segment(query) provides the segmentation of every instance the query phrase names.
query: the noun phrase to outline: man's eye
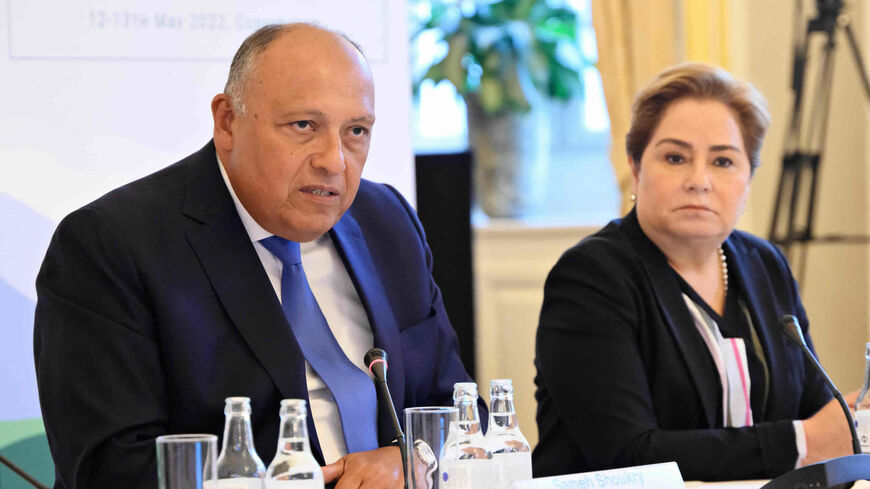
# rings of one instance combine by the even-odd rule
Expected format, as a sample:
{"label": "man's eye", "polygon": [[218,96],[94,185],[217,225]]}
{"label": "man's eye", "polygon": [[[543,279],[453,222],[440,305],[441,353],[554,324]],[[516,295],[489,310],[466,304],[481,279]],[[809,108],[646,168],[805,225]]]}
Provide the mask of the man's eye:
{"label": "man's eye", "polygon": [[311,128],[311,124],[310,121],[296,121],[292,123],[290,123],[298,129],[302,130],[306,130]]}
{"label": "man's eye", "polygon": [[358,126],[351,128],[351,131],[352,135],[357,136],[363,136],[367,134],[369,132],[367,128],[359,126]]}

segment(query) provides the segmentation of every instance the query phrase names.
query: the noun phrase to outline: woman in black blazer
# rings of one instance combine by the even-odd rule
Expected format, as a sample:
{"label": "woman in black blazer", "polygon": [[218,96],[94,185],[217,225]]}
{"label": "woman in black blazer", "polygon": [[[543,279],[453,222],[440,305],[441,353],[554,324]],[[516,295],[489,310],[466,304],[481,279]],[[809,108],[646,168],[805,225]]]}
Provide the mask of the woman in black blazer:
{"label": "woman in black blazer", "polygon": [[808,321],[787,262],[779,250],[766,241],[734,229],[743,211],[769,117],[761,94],[722,70],[691,62],[666,70],[637,95],[626,146],[633,173],[635,209],[567,251],[548,275],[537,337],[536,354],[539,443],[533,457],[535,477],[676,460],[685,479],[716,480],[770,478],[807,463],[851,453],[848,426],[817,373],[780,331],[779,320],[785,313],[797,316],[807,336]]}

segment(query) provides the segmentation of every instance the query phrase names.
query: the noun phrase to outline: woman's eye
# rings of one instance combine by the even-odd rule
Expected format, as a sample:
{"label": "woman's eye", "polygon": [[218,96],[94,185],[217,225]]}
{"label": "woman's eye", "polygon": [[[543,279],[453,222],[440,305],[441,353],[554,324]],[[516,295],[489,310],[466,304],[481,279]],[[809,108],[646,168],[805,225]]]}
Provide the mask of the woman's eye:
{"label": "woman's eye", "polygon": [[682,155],[678,154],[668,154],[664,157],[668,163],[675,164],[684,163],[685,159]]}
{"label": "woman's eye", "polygon": [[729,158],[725,157],[717,157],[714,161],[714,166],[721,167],[728,167],[733,165],[733,161]]}

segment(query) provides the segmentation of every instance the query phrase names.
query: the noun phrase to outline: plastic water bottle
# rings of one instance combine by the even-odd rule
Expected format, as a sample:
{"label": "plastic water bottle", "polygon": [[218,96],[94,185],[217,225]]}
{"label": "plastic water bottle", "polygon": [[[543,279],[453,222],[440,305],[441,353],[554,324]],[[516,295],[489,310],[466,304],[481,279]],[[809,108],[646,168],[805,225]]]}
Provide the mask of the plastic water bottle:
{"label": "plastic water bottle", "polygon": [[285,399],[280,402],[280,416],[281,420],[278,443],[275,457],[270,464],[266,472],[266,489],[324,489],[324,482],[321,468],[311,452],[307,429],[307,404],[305,400],[293,399]]}
{"label": "plastic water bottle", "polygon": [[521,432],[519,427],[513,399],[513,388],[511,379],[495,379],[490,382],[490,405],[488,429],[485,437],[487,449],[491,452],[496,476],[495,489],[507,489],[513,481],[532,480],[532,465],[530,445]]}
{"label": "plastic water bottle", "polygon": [[463,382],[454,384],[454,404],[458,409],[458,421],[451,425],[445,445],[441,466],[441,489],[477,489],[493,487],[495,479],[491,454],[487,449],[481,426],[477,404],[478,397],[477,386],[474,382]]}
{"label": "plastic water bottle", "polygon": [[221,452],[217,460],[217,472],[218,478],[217,487],[223,489],[262,489],[265,472],[265,466],[257,454],[254,445],[250,418],[251,414],[250,399],[246,397],[230,397],[225,399],[225,413],[226,419]]}
{"label": "plastic water bottle", "polygon": [[865,344],[865,377],[863,386],[856,402],[855,411],[856,428],[863,453],[870,453],[870,392],[870,360],[870,343]]}

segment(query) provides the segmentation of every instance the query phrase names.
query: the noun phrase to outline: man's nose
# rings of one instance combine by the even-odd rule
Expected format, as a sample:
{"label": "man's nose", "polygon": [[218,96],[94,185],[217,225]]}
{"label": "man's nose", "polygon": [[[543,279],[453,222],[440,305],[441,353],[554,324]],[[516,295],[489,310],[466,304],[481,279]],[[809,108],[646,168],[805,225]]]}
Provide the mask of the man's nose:
{"label": "man's nose", "polygon": [[322,142],[322,146],[313,161],[314,168],[322,169],[328,173],[335,174],[343,172],[346,167],[342,141],[340,135],[335,134],[333,135],[325,135]]}

